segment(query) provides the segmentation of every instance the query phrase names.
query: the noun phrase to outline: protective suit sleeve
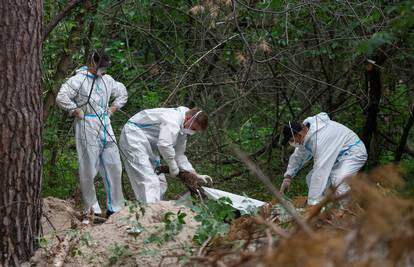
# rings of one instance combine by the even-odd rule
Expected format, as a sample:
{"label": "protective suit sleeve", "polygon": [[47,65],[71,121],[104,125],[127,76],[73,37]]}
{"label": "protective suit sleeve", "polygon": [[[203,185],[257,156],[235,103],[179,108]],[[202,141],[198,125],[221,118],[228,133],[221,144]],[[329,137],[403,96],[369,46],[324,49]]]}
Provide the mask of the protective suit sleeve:
{"label": "protective suit sleeve", "polygon": [[79,92],[79,90],[81,86],[81,82],[79,81],[79,77],[75,76],[70,78],[61,86],[56,98],[56,103],[62,108],[67,111],[72,111],[77,108],[77,105],[74,99]]}
{"label": "protective suit sleeve", "polygon": [[163,122],[160,126],[160,130],[159,137],[157,144],[157,146],[161,155],[169,165],[171,161],[175,160],[176,152],[175,154],[174,144],[177,138],[180,128],[179,126],[172,123]]}
{"label": "protective suit sleeve", "polygon": [[189,161],[185,154],[186,146],[186,138],[179,138],[175,147],[175,151],[176,155],[175,154],[175,159],[180,169],[188,171],[195,172],[195,171],[192,165]]}
{"label": "protective suit sleeve", "polygon": [[128,96],[127,91],[125,85],[120,82],[118,82],[114,80],[113,83],[113,87],[111,92],[111,96],[115,98],[113,102],[112,101],[112,106],[114,106],[118,108],[118,109],[123,107],[126,103],[128,99]]}
{"label": "protective suit sleeve", "polygon": [[310,160],[312,157],[312,153],[302,146],[301,146],[297,148],[296,148],[293,154],[290,156],[288,166],[286,171],[284,175],[284,177],[289,176],[294,177],[300,170],[306,162]]}
{"label": "protective suit sleeve", "polygon": [[308,197],[308,205],[315,205],[319,203],[323,198],[323,194],[327,186],[329,176],[337,158],[338,154],[338,149],[321,149],[316,154],[311,178],[310,179]]}

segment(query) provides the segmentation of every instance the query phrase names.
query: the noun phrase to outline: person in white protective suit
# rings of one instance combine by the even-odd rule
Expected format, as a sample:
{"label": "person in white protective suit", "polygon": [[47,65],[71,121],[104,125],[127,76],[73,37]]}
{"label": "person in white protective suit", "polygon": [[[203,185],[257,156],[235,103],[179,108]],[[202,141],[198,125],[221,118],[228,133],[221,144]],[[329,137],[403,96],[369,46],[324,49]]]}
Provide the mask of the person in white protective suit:
{"label": "person in white protective suit", "polygon": [[208,117],[207,113],[197,108],[189,109],[186,107],[179,107],[177,108],[159,108],[143,110],[135,115],[127,122],[122,131],[120,138],[120,147],[122,154],[124,165],[134,191],[136,199],[144,203],[150,203],[160,201],[167,189],[167,183],[164,174],[156,175],[155,168],[160,165],[160,154],[169,166],[169,174],[173,177],[177,176],[180,170],[190,171],[196,174],[198,179],[204,182],[211,181],[211,176],[197,174],[193,167],[185,155],[187,136],[206,129],[208,124]]}
{"label": "person in white protective suit", "polygon": [[290,122],[284,126],[283,133],[283,144],[289,144],[295,148],[294,152],[290,157],[288,165],[280,190],[283,194],[284,190],[289,190],[292,179],[304,165],[308,161],[313,158],[314,162],[312,171],[307,175],[306,179],[309,191],[307,202],[310,206],[318,204],[322,199],[327,188],[331,187],[336,189],[336,194],[341,195],[345,193],[349,190],[349,186],[343,178],[356,174],[363,166],[367,159],[367,154],[365,146],[358,136],[351,130],[338,122],[332,121],[326,113],[322,112],[312,117],[305,119],[302,124],[295,122]]}
{"label": "person in white protective suit", "polygon": [[[120,210],[124,205],[124,200],[121,183],[122,167],[119,152],[110,120],[111,115],[126,104],[128,96],[125,86],[121,83],[114,80],[111,76],[106,74],[106,69],[110,64],[108,56],[102,48],[93,52],[88,60],[88,66],[84,66],[76,70],[76,74],[65,82],[61,87],[56,99],[58,105],[75,116],[75,130],[76,146],[78,158],[80,186],[85,207],[84,212],[90,212],[92,206],[94,214],[101,214],[101,209],[97,200],[94,184],[94,178],[99,172],[102,177],[107,196],[106,202],[107,208],[107,216]],[[114,98],[109,108],[110,97]],[[84,223],[89,223],[85,218]]]}

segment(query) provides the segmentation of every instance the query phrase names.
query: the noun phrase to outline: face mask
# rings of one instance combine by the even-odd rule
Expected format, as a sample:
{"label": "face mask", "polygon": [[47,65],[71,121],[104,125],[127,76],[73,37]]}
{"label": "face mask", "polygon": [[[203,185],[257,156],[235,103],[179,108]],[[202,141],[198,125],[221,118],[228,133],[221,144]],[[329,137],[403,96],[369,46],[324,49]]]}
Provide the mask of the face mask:
{"label": "face mask", "polygon": [[196,133],[197,132],[191,129],[185,128],[183,128],[183,133],[187,134],[188,135],[192,135]]}
{"label": "face mask", "polygon": [[107,68],[98,68],[97,73],[97,75],[102,76],[106,73]]}
{"label": "face mask", "polygon": [[289,141],[289,145],[290,145],[295,148],[299,147],[301,145],[295,142]]}
{"label": "face mask", "polygon": [[293,139],[293,141],[289,141],[289,145],[290,145],[295,148],[299,147],[301,145],[298,143],[296,143],[295,137],[290,121],[289,122],[289,128],[290,128]]}
{"label": "face mask", "polygon": [[187,128],[183,128],[183,132],[189,135],[192,135],[196,133],[196,131],[191,129],[191,127],[196,118],[201,112],[200,110],[199,112],[198,112],[193,116],[192,117],[190,120],[191,121],[189,127]]}

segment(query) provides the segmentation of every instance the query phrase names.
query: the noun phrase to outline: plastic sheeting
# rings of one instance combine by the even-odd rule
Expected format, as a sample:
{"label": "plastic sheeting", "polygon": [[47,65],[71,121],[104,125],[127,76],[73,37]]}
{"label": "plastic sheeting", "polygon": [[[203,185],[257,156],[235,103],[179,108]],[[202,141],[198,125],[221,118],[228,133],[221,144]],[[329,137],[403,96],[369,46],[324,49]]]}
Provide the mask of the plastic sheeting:
{"label": "plastic sheeting", "polygon": [[232,207],[240,211],[242,214],[251,213],[251,211],[260,207],[267,203],[266,202],[260,201],[246,196],[242,196],[224,191],[207,187],[202,187],[206,196],[210,199],[216,200],[220,198],[225,197],[229,198],[232,202]]}

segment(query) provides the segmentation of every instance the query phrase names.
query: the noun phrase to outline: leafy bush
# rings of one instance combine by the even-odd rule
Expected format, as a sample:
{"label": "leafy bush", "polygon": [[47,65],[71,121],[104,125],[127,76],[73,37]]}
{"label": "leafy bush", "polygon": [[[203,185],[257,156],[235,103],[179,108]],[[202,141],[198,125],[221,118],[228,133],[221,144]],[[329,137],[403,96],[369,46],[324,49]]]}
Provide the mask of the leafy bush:
{"label": "leafy bush", "polygon": [[180,210],[175,214],[172,212],[168,212],[164,214],[164,220],[163,218],[164,228],[161,235],[157,234],[153,234],[147,238],[144,242],[147,243],[152,243],[154,242],[160,245],[166,242],[173,240],[176,235],[180,233],[183,228],[183,225],[186,224],[184,218],[186,217],[186,213],[185,213]]}
{"label": "leafy bush", "polygon": [[228,222],[234,219],[235,213],[235,209],[231,206],[232,202],[229,198],[221,198],[216,201],[214,200],[209,200],[191,206],[189,207],[198,214],[193,218],[201,223],[198,227],[195,235],[193,239],[196,243],[200,245],[204,243],[207,239],[216,237],[217,236],[221,236],[227,233],[229,229],[229,225]]}

